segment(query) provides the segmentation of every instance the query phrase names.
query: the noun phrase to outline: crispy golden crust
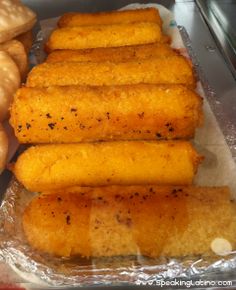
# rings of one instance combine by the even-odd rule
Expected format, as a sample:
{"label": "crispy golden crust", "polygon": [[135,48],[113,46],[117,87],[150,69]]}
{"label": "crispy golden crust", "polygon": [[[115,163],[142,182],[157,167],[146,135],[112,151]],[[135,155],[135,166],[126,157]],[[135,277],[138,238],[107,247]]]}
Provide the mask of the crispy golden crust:
{"label": "crispy golden crust", "polygon": [[84,143],[72,144],[44,145],[32,147],[25,151],[18,159],[14,166],[13,170],[17,178],[25,187],[31,191],[39,191],[63,188],[79,185],[84,186],[94,186],[118,184],[124,185],[141,184],[178,184],[180,185],[191,184],[201,158],[194,149],[191,144],[185,141],[152,142],[138,141],[118,141],[116,142]]}
{"label": "crispy golden crust", "polygon": [[38,88],[22,88],[18,90],[11,108],[11,124],[15,131],[16,136],[21,143],[72,143],[84,141],[113,140],[157,139],[190,138],[194,135],[195,128],[201,124],[202,120],[202,100],[197,94],[183,86],[177,85],[148,85],[141,84],[134,85],[107,87],[86,87],[76,86],[60,87]]}
{"label": "crispy golden crust", "polygon": [[166,44],[170,45],[171,43],[171,37],[167,35],[163,34],[162,35],[160,41],[160,43],[165,44]]}
{"label": "crispy golden crust", "polygon": [[121,11],[115,11],[95,13],[80,13],[76,12],[72,13],[66,13],[59,19],[58,24],[59,27],[66,27],[96,25],[122,24],[132,23],[139,22],[152,22],[156,23],[160,26],[162,25],[162,21],[158,10],[154,8],[148,8],[144,9],[129,10]]}
{"label": "crispy golden crust", "polygon": [[188,86],[195,87],[196,84],[192,68],[189,62],[182,56],[172,56],[165,58],[153,58],[116,63],[108,62],[71,62],[45,63],[35,66],[29,74],[26,85],[29,87],[46,87],[54,85],[64,86],[69,85],[90,85],[94,86],[113,85],[138,84],[140,83],[159,84],[183,84]]}
{"label": "crispy golden crust", "polygon": [[160,28],[158,24],[154,23],[144,22],[129,24],[96,25],[92,26],[76,27],[67,27],[59,29],[54,30],[49,39],[46,45],[46,51],[49,52],[60,49],[82,49],[104,47],[115,47],[132,45],[145,44],[152,43],[160,41],[162,33]]}
{"label": "crispy golden crust", "polygon": [[236,218],[235,203],[230,202],[230,194],[228,188],[172,187],[142,186],[119,187],[114,185],[113,187],[91,188],[79,188],[68,191],[61,191],[44,195],[34,198],[24,212],[23,225],[26,236],[31,246],[36,249],[47,253],[62,256],[70,256],[79,255],[88,257],[142,255],[152,257],[181,257],[189,255],[214,254],[211,250],[211,244],[214,239],[222,238],[230,242],[234,251],[236,246]]}
{"label": "crispy golden crust", "polygon": [[69,61],[69,62],[73,61],[78,62],[101,62],[105,61],[118,62],[122,62],[139,59],[144,59],[153,57],[157,57],[163,58],[177,55],[176,51],[175,51],[167,44],[156,43],[152,44],[133,46],[124,47],[108,48],[99,48],[83,50],[60,50],[54,51],[50,54],[48,56],[46,61],[51,63],[58,62]]}

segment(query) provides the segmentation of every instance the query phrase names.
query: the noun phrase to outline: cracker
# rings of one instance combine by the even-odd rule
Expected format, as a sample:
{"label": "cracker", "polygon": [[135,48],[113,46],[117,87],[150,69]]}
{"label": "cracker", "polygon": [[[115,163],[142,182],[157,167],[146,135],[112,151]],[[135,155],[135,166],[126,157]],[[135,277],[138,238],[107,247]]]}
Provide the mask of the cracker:
{"label": "cracker", "polygon": [[0,5],[0,43],[5,42],[25,32],[30,30],[34,25],[36,21],[36,14],[29,8],[23,5],[20,1],[14,0],[1,0]]}
{"label": "cracker", "polygon": [[26,51],[23,44],[20,41],[16,40],[11,40],[1,44],[0,45],[0,50],[7,52],[9,54],[16,64],[20,72],[21,76],[21,80],[24,80],[26,77],[28,70],[28,60]]}
{"label": "cracker", "polygon": [[1,62],[0,71],[0,122],[4,120],[8,117],[8,113],[9,107],[12,101],[13,97],[14,94],[19,87],[20,85],[20,73],[18,68],[16,64],[12,59],[9,54],[3,51],[0,51],[0,64]]}

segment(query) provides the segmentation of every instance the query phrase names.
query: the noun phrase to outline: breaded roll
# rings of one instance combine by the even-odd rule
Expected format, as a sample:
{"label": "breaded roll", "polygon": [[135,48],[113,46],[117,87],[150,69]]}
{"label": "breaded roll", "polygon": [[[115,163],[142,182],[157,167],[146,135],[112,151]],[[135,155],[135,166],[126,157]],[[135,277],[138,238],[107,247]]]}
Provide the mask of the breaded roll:
{"label": "breaded roll", "polygon": [[102,62],[106,61],[117,62],[124,62],[132,60],[141,59],[151,58],[152,57],[163,58],[177,55],[177,52],[175,51],[167,44],[156,43],[152,44],[133,46],[124,47],[108,48],[101,48],[82,50],[60,50],[54,51],[50,54],[48,56],[46,61],[51,63],[58,62],[69,61],[69,62],[73,61],[78,62]]}
{"label": "breaded roll", "polygon": [[59,29],[54,30],[49,38],[45,48],[47,52],[60,49],[82,49],[102,47],[114,47],[152,43],[160,41],[162,35],[160,26],[157,23],[141,22],[140,23],[128,24],[97,25],[92,26],[74,27],[67,27]]}
{"label": "breaded roll", "polygon": [[141,255],[151,257],[178,257],[200,255],[226,254],[236,249],[236,213],[235,202],[232,202],[228,188],[173,187],[137,186],[124,187],[114,186],[108,187],[86,189],[82,188],[39,196],[33,199],[24,212],[23,223],[25,234],[31,246],[37,250],[56,255],[68,257],[78,255],[85,257],[92,257]]}
{"label": "breaded roll", "polygon": [[48,145],[38,145],[30,148],[20,155],[17,161],[13,167],[13,170],[18,180],[29,190],[40,192],[44,190],[50,190],[70,187],[78,185],[81,186],[94,186],[120,184],[121,185],[152,184],[178,184],[180,185],[191,184],[201,158],[194,149],[191,144],[185,141],[153,142],[135,141],[88,143]]}
{"label": "breaded roll", "polygon": [[96,25],[122,24],[125,24],[139,22],[152,22],[156,23],[160,26],[162,25],[162,21],[158,10],[154,8],[146,8],[144,9],[129,10],[119,11],[114,11],[95,13],[80,13],[78,12],[66,13],[59,19],[58,23],[58,27],[66,27]]}
{"label": "breaded roll", "polygon": [[90,85],[94,86],[113,85],[138,84],[140,83],[155,84],[183,84],[189,86],[195,86],[195,80],[192,68],[189,62],[182,56],[172,56],[165,58],[153,58],[116,63],[108,62],[71,62],[45,63],[35,66],[29,74],[26,85],[29,87],[46,87],[54,85],[64,86],[73,85]]}
{"label": "breaded roll", "polygon": [[171,37],[169,35],[163,34],[162,35],[159,43],[163,44],[167,44],[170,45],[171,43]]}
{"label": "breaded roll", "polygon": [[72,143],[84,141],[113,140],[158,139],[190,138],[194,136],[195,128],[202,124],[202,99],[194,92],[181,85],[150,85],[140,84],[138,85],[127,85],[123,86],[99,87],[71,86],[65,87],[31,88],[24,87],[18,90],[11,108],[11,124],[15,130],[15,134],[21,143]]}

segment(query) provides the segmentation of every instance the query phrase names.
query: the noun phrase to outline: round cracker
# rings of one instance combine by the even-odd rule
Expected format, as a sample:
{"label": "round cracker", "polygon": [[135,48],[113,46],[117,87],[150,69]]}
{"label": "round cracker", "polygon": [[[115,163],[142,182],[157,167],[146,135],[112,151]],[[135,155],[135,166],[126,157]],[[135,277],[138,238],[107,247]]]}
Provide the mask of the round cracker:
{"label": "round cracker", "polygon": [[30,30],[34,25],[36,21],[36,15],[32,10],[21,3],[20,1],[16,0],[1,0],[0,3],[0,43],[7,41],[25,32]]}
{"label": "round cracker", "polygon": [[9,55],[9,54],[3,51],[0,51],[0,122],[4,120],[8,117],[8,113],[9,107],[13,99],[14,94],[19,87],[21,78],[20,77],[20,73],[18,68],[16,64]]}
{"label": "round cracker", "polygon": [[0,50],[7,52],[11,57],[18,67],[19,70],[21,75],[21,80],[24,81],[26,77],[28,70],[28,57],[25,49],[23,44],[20,41],[16,40],[11,40],[4,43],[0,44]]}

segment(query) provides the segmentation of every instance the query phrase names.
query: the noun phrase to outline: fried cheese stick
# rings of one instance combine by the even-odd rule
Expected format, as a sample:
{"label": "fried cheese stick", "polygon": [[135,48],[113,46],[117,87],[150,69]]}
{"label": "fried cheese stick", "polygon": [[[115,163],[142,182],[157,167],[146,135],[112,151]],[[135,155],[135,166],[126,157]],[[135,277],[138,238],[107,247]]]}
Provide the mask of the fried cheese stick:
{"label": "fried cheese stick", "polygon": [[152,184],[176,184],[183,185],[192,183],[194,175],[202,158],[197,153],[189,142],[185,141],[164,141],[160,142],[134,141],[118,141],[116,142],[82,143],[75,144],[39,145],[29,148],[21,154],[12,169],[18,179],[25,187],[31,191],[39,191],[65,188],[78,185],[81,186],[94,186],[120,184],[121,185]]}
{"label": "fried cheese stick", "polygon": [[111,186],[99,188],[80,188],[41,195],[33,199],[26,209],[23,216],[23,227],[27,238],[30,244],[34,249],[55,255],[68,257],[78,255],[85,257],[104,257],[138,255],[153,257],[179,257],[197,255],[208,255],[228,253],[236,248],[236,211],[235,202],[232,202],[228,188],[186,187],[130,186]]}
{"label": "fried cheese stick", "polygon": [[73,86],[63,87],[35,88],[24,87],[18,90],[11,108],[11,124],[15,130],[15,134],[21,143],[72,143],[84,141],[113,140],[156,139],[190,138],[194,136],[195,128],[201,125],[203,116],[202,109],[202,99],[194,92],[181,85],[150,85],[141,84],[124,86],[98,87]]}
{"label": "fried cheese stick", "polygon": [[71,62],[45,63],[35,66],[29,74],[26,85],[29,87],[46,87],[54,85],[64,86],[73,85],[90,85],[94,86],[113,85],[138,84],[140,83],[155,84],[183,84],[192,87],[196,84],[193,71],[191,65],[184,57],[179,55],[180,56],[172,56],[165,58],[153,58],[116,63],[108,62]]}
{"label": "fried cheese stick", "polygon": [[83,50],[60,50],[54,51],[50,54],[48,56],[46,61],[50,63],[67,61],[72,62],[70,61],[81,62],[101,62],[105,61],[118,62],[125,62],[130,60],[151,58],[152,57],[157,57],[163,58],[171,56],[176,56],[177,52],[172,49],[169,45],[165,44],[157,43],[152,44],[133,46],[124,47],[108,48],[99,48]]}
{"label": "fried cheese stick", "polygon": [[143,9],[130,10],[118,11],[103,12],[95,13],[80,13],[78,12],[66,13],[59,19],[58,23],[58,27],[66,27],[96,25],[122,24],[125,24],[139,22],[152,22],[157,23],[161,28],[162,22],[158,9],[153,8],[147,8]]}
{"label": "fried cheese stick", "polygon": [[67,27],[54,30],[50,36],[48,41],[45,47],[46,52],[50,52],[54,50],[67,49],[83,49],[103,47],[115,47],[132,45],[145,44],[152,43],[160,41],[162,33],[160,28],[158,24],[154,23],[144,22],[129,24],[96,25],[92,26],[74,27]]}

